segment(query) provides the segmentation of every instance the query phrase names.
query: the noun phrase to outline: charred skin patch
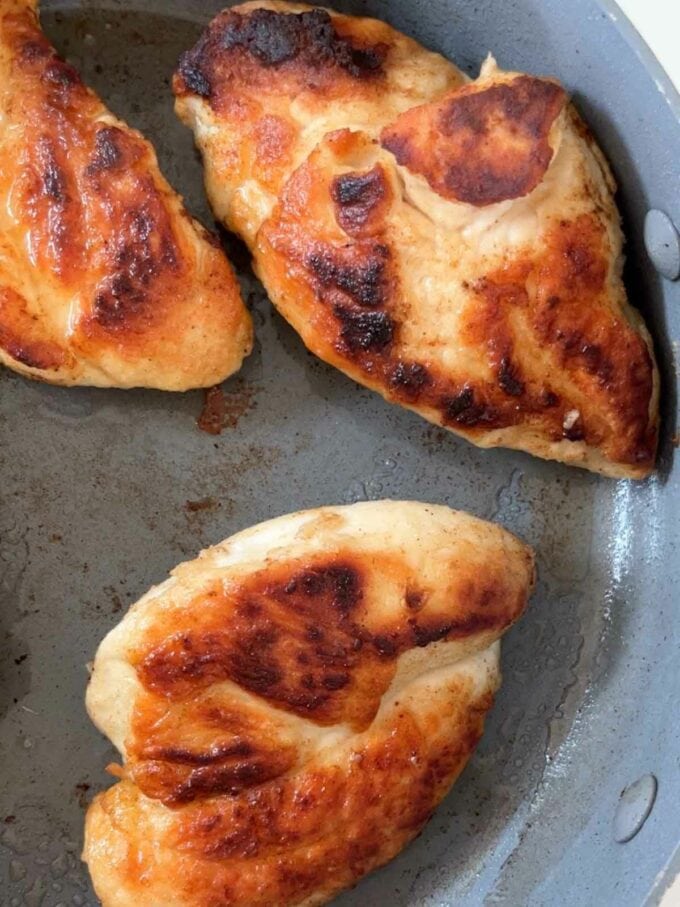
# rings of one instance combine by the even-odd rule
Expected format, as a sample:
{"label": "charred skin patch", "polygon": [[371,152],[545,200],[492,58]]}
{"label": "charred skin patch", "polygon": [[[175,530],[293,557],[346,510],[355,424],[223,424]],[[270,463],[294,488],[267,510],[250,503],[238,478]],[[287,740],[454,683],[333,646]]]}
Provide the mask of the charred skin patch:
{"label": "charred skin patch", "polygon": [[390,274],[389,250],[381,243],[369,243],[357,248],[317,248],[307,255],[305,263],[308,270],[318,288],[317,292],[333,313],[340,329],[339,347],[346,350],[351,354],[368,353],[382,353],[393,343],[396,327],[394,321],[385,309],[392,290],[393,281]]}
{"label": "charred skin patch", "polygon": [[483,614],[478,614],[463,621],[445,621],[423,624],[413,621],[413,628],[414,642],[417,647],[423,648],[435,642],[467,635],[468,633],[481,632],[492,629],[496,622],[496,617],[492,613],[487,615]]}
{"label": "charred skin patch", "polygon": [[138,697],[134,709],[130,739],[128,745],[127,774],[146,795],[173,807],[220,794],[234,795],[243,790],[279,776],[293,765],[296,755],[293,747],[285,742],[278,727],[259,712],[220,694],[213,696],[209,693],[187,703],[176,703],[148,694]]}
{"label": "charred skin patch", "polygon": [[210,98],[213,92],[212,85],[204,71],[207,67],[201,66],[200,59],[202,55],[203,48],[200,41],[193,51],[186,52],[181,56],[178,72],[183,81],[185,90],[204,98]]}
{"label": "charred skin patch", "polygon": [[555,333],[555,340],[562,349],[566,359],[579,358],[588,373],[597,377],[599,382],[604,386],[610,384],[614,376],[614,366],[602,348],[600,344],[589,342],[579,330],[565,330],[559,327]]}
{"label": "charred skin patch", "polygon": [[447,199],[482,206],[525,196],[535,188],[542,179],[554,155],[548,139],[551,127],[566,103],[566,95],[561,87],[552,82],[520,75],[510,82],[487,87],[465,86],[443,100],[408,111],[382,132],[381,144],[412,172],[423,175],[435,192]]}
{"label": "charred skin patch", "polygon": [[32,12],[27,16],[15,15],[12,25],[6,32],[6,39],[11,46],[19,65],[38,76],[51,105],[61,109],[68,106],[75,97],[87,91],[76,69],[60,57],[40,29],[36,19]]}
{"label": "charred skin patch", "polygon": [[111,253],[111,263],[110,274],[97,289],[92,310],[92,320],[107,330],[128,330],[140,317],[145,320],[152,316],[157,285],[167,273],[177,273],[179,269],[179,254],[166,211],[153,203],[127,213],[117,235],[117,246]]}
{"label": "charred skin patch", "polygon": [[5,327],[0,324],[0,346],[12,359],[28,368],[43,370],[56,370],[62,365],[66,358],[64,352],[54,344],[46,343],[30,343],[23,339],[13,337]]}
{"label": "charred skin patch", "polygon": [[61,205],[67,203],[67,177],[65,172],[59,165],[53,150],[44,139],[41,143],[41,156],[44,162],[43,170],[41,175],[42,187],[42,195],[47,199]]}
{"label": "charred skin patch", "polygon": [[[486,350],[489,364],[496,377],[495,386],[490,384],[481,389],[491,403],[489,409],[481,406],[472,387],[468,385],[454,397],[443,400],[443,410],[450,424],[474,426],[486,422],[490,426],[510,425],[522,420],[539,421],[548,436],[557,441],[563,437],[562,422],[570,406],[568,399],[563,399],[544,383],[551,376],[523,374],[512,353],[514,343],[513,314],[527,312],[530,306],[527,284],[532,276],[534,264],[530,257],[517,259],[513,264],[479,280],[471,288],[475,297],[463,322],[463,336],[467,343]],[[588,440],[598,444],[602,438],[591,435]]]}
{"label": "charred skin patch", "polygon": [[432,384],[432,379],[426,366],[416,362],[410,362],[398,361],[389,374],[389,384],[396,395],[408,400],[418,399],[426,388]]}
{"label": "charred skin patch", "polygon": [[283,760],[280,753],[260,753],[242,745],[237,745],[231,748],[204,754],[197,765],[196,755],[189,752],[184,754],[180,751],[159,751],[156,758],[132,765],[127,774],[146,796],[160,800],[167,806],[176,807],[209,797],[224,795],[234,796],[243,790],[266,782],[277,777],[291,766],[291,759]]}
{"label": "charred skin patch", "polygon": [[424,605],[426,598],[426,594],[418,589],[412,588],[407,588],[405,595],[405,603],[408,609],[412,611],[419,611]]}
{"label": "charred skin patch", "polygon": [[363,307],[375,307],[386,304],[389,280],[388,269],[389,250],[383,244],[371,244],[360,249],[348,248],[343,249],[319,248],[309,253],[306,258],[306,265],[323,289],[339,290],[353,302]]}
{"label": "charred skin patch", "polygon": [[53,49],[47,40],[42,36],[36,37],[34,36],[22,42],[17,56],[23,65],[29,65],[47,57],[53,56]]}
{"label": "charred skin patch", "polygon": [[35,195],[36,202],[42,197],[52,202],[64,204],[68,201],[67,194],[67,186],[68,178],[66,169],[60,164],[57,146],[49,137],[43,136],[37,141],[35,158],[36,168],[39,172],[39,181]]}
{"label": "charred skin patch", "polygon": [[[328,324],[333,326],[332,344],[338,352],[367,367],[381,368],[378,362],[386,361],[398,332],[398,322],[390,310],[396,294],[397,276],[389,247],[382,239],[381,229],[392,194],[381,166],[365,171],[350,171],[335,179],[318,169],[317,153],[295,172],[285,187],[279,210],[283,213],[280,231],[271,221],[266,223],[260,232],[265,241],[274,245],[276,255],[293,261],[296,270],[308,284],[326,312]],[[317,212],[323,217],[329,203],[334,205],[337,219],[357,235],[350,241],[325,242],[323,237],[309,241],[304,233],[304,223]],[[329,135],[327,148],[321,154],[345,156],[363,145],[361,136],[348,130],[340,130]],[[349,236],[345,230],[342,234],[336,229],[337,236]],[[298,228],[298,217],[303,221]]]}
{"label": "charred skin patch", "polygon": [[567,440],[574,442],[579,442],[585,440],[586,436],[584,428],[579,419],[572,425],[563,427],[563,437]]}
{"label": "charred skin patch", "polygon": [[[339,33],[333,19],[326,10],[318,9],[297,13],[288,13],[259,8],[244,13],[227,10],[214,19],[193,49],[184,54],[180,61],[176,89],[179,94],[190,92],[209,100],[217,107],[231,88],[232,76],[236,74],[249,85],[254,81],[266,85],[267,91],[288,90],[296,86],[300,90],[322,90],[334,76],[340,75],[358,82],[375,79],[383,74],[383,63],[389,47],[385,44],[365,45]],[[281,86],[278,90],[271,78],[283,79]],[[281,71],[281,76],[272,77],[271,69]]]}
{"label": "charred skin patch", "polygon": [[525,391],[525,386],[519,376],[519,368],[511,359],[509,355],[504,355],[501,360],[498,370],[498,382],[501,389],[510,396],[517,397],[521,397]]}
{"label": "charred skin patch", "polygon": [[[358,604],[362,596],[362,586],[359,573],[354,567],[340,563],[319,569],[311,569],[295,575],[288,581],[281,592],[275,591],[279,598],[287,599],[289,596],[300,595],[307,599],[319,598],[330,599],[331,607],[341,614],[346,615]],[[319,637],[319,632],[311,628],[308,634],[312,639]]]}
{"label": "charred skin patch", "polygon": [[27,33],[31,36],[22,43],[18,57],[28,70],[32,70],[39,77],[46,100],[54,109],[66,112],[76,103],[82,102],[83,98],[89,97],[87,90],[77,70],[69,63],[59,57],[47,39],[36,29]]}
{"label": "charred skin patch", "polygon": [[51,62],[44,68],[42,76],[43,80],[50,93],[51,102],[60,106],[67,104],[71,99],[71,89],[78,89],[85,90],[81,79],[76,69],[70,64],[55,55]]}
{"label": "charred skin patch", "polygon": [[391,191],[383,168],[377,164],[371,171],[348,173],[335,178],[331,185],[331,197],[334,203],[337,222],[347,234],[353,237],[360,237],[377,231],[382,227],[386,210],[389,206]]}
{"label": "charred skin patch", "polygon": [[103,245],[102,256],[105,276],[95,288],[90,316],[84,326],[87,333],[99,330],[110,333],[135,335],[151,326],[162,314],[170,300],[165,298],[164,288],[173,280],[178,280],[186,267],[165,200],[145,166],[148,152],[143,142],[134,134],[115,126],[99,125],[93,137],[92,148],[83,176],[93,205],[109,214],[107,242]]}
{"label": "charred skin patch", "polygon": [[484,400],[478,398],[478,392],[471,385],[465,385],[456,395],[443,397],[441,401],[441,407],[444,418],[446,424],[469,427],[478,427],[481,425],[496,426],[503,421],[496,407]]}
{"label": "charred skin patch", "polygon": [[356,48],[336,33],[329,13],[321,8],[307,12],[288,14],[265,9],[256,9],[246,15],[234,14],[228,19],[222,32],[222,42],[225,49],[242,48],[257,59],[265,67],[275,67],[294,59],[299,59],[307,66],[325,67],[331,65],[337,65],[357,78],[376,72],[382,65],[381,53],[375,48],[366,49]]}
{"label": "charred skin patch", "polygon": [[126,161],[126,137],[123,131],[117,127],[105,126],[97,131],[95,138],[95,146],[91,161],[87,167],[86,174],[93,177],[103,172],[118,170]]}
{"label": "charred skin patch", "polygon": [[38,141],[36,158],[40,169],[40,181],[36,201],[41,197],[64,207],[68,201],[67,188],[68,177],[65,169],[61,166],[57,156],[56,145],[45,136]]}
{"label": "charred skin patch", "polygon": [[[289,280],[293,263],[297,280],[307,284],[315,300],[329,312],[327,339],[337,353],[387,390],[391,398],[410,405],[426,406],[441,413],[442,423],[462,427],[467,431],[483,431],[517,421],[517,405],[505,406],[494,398],[499,392],[498,386],[473,388],[441,374],[431,365],[404,358],[399,348],[399,282],[385,229],[386,216],[392,200],[391,190],[383,193],[381,167],[365,171],[353,171],[330,181],[324,187],[325,170],[319,169],[315,155],[293,175],[285,188],[278,214],[263,226],[260,235],[273,251],[267,257],[273,261],[279,259]],[[371,235],[358,237],[349,242],[331,244],[307,238],[306,225],[312,211],[316,216],[318,204],[327,205],[329,201],[333,204],[338,221],[338,209],[358,209],[362,221],[364,208],[370,209]],[[342,157],[362,148],[360,138],[345,129],[329,137],[330,153]]]}
{"label": "charred skin patch", "polygon": [[368,312],[356,311],[340,305],[336,305],[333,311],[341,326],[341,344],[352,354],[360,351],[381,353],[390,345],[394,336],[395,327],[389,315],[383,311]]}

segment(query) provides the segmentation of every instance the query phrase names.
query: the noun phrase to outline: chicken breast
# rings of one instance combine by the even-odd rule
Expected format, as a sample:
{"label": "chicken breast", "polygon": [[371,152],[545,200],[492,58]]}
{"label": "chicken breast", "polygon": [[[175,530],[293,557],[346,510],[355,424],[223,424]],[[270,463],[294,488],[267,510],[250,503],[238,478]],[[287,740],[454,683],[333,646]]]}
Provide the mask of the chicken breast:
{"label": "chicken breast", "polygon": [[384,24],[293,4],[267,2],[246,4],[218,15],[194,49],[183,57],[174,82],[179,116],[192,127],[205,160],[207,188],[216,214],[250,244],[256,269],[276,306],[316,354],[357,381],[483,447],[507,446],[616,477],[643,478],[654,468],[658,430],[658,376],[650,337],[639,314],[628,302],[622,280],[623,238],[614,198],[615,184],[604,157],[557,81],[501,71],[490,58],[472,84],[442,57],[430,54]]}
{"label": "chicken breast", "polygon": [[140,134],[113,116],[68,63],[60,59],[39,28],[34,0],[0,0],[0,361],[20,373],[59,385],[142,386],[173,390],[214,385],[239,368],[252,343],[252,327],[234,275],[216,240],[187,214],[181,200],[161,175],[153,148]]}
{"label": "chicken breast", "polygon": [[504,529],[444,507],[386,501],[324,508],[283,517],[242,532],[175,570],[170,579],[144,596],[100,645],[87,694],[88,713],[122,753],[124,765],[111,769],[121,781],[95,799],[87,814],[84,854],[103,907],[282,907],[320,904],[394,856],[418,833],[474,751],[499,681],[499,637],[522,613],[533,583],[533,553]]}

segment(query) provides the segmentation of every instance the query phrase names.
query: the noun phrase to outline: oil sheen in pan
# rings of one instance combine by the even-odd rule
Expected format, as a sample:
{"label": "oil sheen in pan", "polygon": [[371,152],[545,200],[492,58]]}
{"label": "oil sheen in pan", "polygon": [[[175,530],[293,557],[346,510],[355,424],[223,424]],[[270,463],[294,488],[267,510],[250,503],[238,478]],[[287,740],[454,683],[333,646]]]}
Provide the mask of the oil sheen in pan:
{"label": "oil sheen in pan", "polygon": [[[228,239],[256,322],[257,346],[240,375],[224,385],[239,417],[215,438],[195,428],[202,396],[50,388],[1,372],[0,624],[9,649],[1,664],[0,829],[3,905],[95,905],[79,855],[84,805],[107,782],[103,767],[115,756],[90,724],[83,707],[87,660],[126,607],[174,565],[240,528],[298,508],[384,497],[438,501],[499,521],[538,549],[539,584],[529,611],[504,644],[504,683],[478,754],[422,836],[390,865],[338,900],[339,905],[556,905],[641,903],[675,845],[671,759],[656,742],[667,732],[678,682],[656,667],[671,644],[671,593],[680,581],[680,566],[671,553],[671,500],[679,481],[669,473],[670,449],[666,431],[659,475],[644,484],[617,483],[506,451],[483,452],[380,400],[314,359],[271,308],[251,275],[243,247]],[[663,174],[680,152],[671,114],[608,17],[593,0],[560,2],[431,0],[427,5],[358,1],[340,8],[377,14],[470,69],[492,48],[503,65],[560,76],[571,88],[613,161],[622,185],[634,260],[644,264],[640,240],[644,211],[637,173]],[[221,3],[147,0],[78,3],[62,0],[44,6],[45,29],[110,106],[153,139],[165,172],[198,217],[211,224],[191,135],[173,116],[169,80],[177,59]],[[650,770],[659,776],[659,794],[651,818],[655,847],[635,862],[612,840],[611,823],[621,789]],[[662,362],[671,360],[663,341],[660,286],[649,273],[630,271],[632,291],[641,287]],[[655,125],[656,142],[650,144],[639,131],[635,103]],[[643,85],[634,105],[621,85]],[[606,880],[619,879],[616,903]],[[671,380],[666,374],[667,407],[672,407]]]}

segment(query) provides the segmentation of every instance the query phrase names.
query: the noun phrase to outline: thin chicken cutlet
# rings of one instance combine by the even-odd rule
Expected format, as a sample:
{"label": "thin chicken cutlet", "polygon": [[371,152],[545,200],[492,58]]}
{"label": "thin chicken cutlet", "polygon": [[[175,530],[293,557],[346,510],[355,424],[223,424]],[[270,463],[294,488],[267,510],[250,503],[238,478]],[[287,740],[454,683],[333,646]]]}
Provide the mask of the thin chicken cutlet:
{"label": "thin chicken cutlet", "polygon": [[643,478],[654,468],[658,430],[658,376],[650,337],[638,312],[629,304],[622,280],[623,242],[610,167],[558,82],[503,70],[490,58],[472,83],[456,67],[380,22],[284,2],[255,2],[219,13],[194,48],[183,56],[174,82],[178,114],[193,130],[204,157],[208,192],[217,215],[250,244],[256,269],[271,298],[313,352],[360,383],[483,447],[506,446],[617,477]]}
{"label": "thin chicken cutlet", "polygon": [[126,387],[141,386],[175,390],[214,385],[239,368],[252,343],[252,327],[234,275],[216,240],[187,214],[180,198],[162,177],[152,146],[137,132],[113,116],[68,63],[62,61],[39,28],[35,0],[0,0],[0,362],[20,373],[56,384]]}
{"label": "thin chicken cutlet", "polygon": [[242,532],[175,570],[170,579],[141,599],[99,647],[87,696],[89,715],[120,751],[124,764],[113,769],[120,782],[95,799],[87,814],[84,856],[103,907],[304,907],[321,904],[397,854],[419,832],[473,753],[499,682],[499,638],[522,613],[533,584],[533,556],[530,550],[502,528],[440,506],[386,501],[320,509],[286,516]]}

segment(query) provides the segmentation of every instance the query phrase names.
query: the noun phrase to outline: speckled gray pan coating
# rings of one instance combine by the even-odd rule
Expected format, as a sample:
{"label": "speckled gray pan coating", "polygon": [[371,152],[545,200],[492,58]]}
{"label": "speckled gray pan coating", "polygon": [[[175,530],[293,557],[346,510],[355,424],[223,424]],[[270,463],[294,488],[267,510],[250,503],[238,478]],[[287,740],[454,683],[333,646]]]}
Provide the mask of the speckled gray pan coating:
{"label": "speckled gray pan coating", "polygon": [[[96,904],[79,858],[84,803],[108,782],[103,769],[114,753],[91,725],[83,709],[86,663],[127,606],[178,562],[248,525],[298,508],[389,496],[440,502],[501,522],[537,548],[540,580],[528,614],[506,639],[503,655],[505,682],[478,753],[423,835],[394,862],[336,902],[343,907],[480,907],[636,907],[657,901],[668,880],[678,839],[680,700],[678,657],[680,585],[680,469],[673,469],[677,340],[680,335],[680,286],[657,278],[643,256],[643,223],[647,207],[661,207],[680,223],[680,102],[649,53],[612,4],[583,0],[359,0],[338,7],[380,16],[474,72],[489,49],[504,67],[558,75],[571,90],[615,166],[630,243],[629,290],[652,326],[663,371],[664,426],[659,473],[644,484],[617,483],[509,451],[483,452],[386,403],[313,358],[273,310],[250,274],[243,248],[229,240],[257,326],[257,347],[241,374],[224,386],[247,412],[217,439],[196,430],[202,395],[58,389],[31,383],[5,370],[0,376],[0,628],[2,632],[0,771],[1,904],[5,907],[73,907]],[[141,127],[156,144],[164,167],[195,213],[211,224],[190,133],[174,119],[169,83],[175,61],[220,5],[212,0],[135,0],[127,2],[45,2],[45,28],[115,111]],[[615,844],[612,822],[622,788],[650,771],[658,778],[657,802],[641,832],[627,844]]]}

